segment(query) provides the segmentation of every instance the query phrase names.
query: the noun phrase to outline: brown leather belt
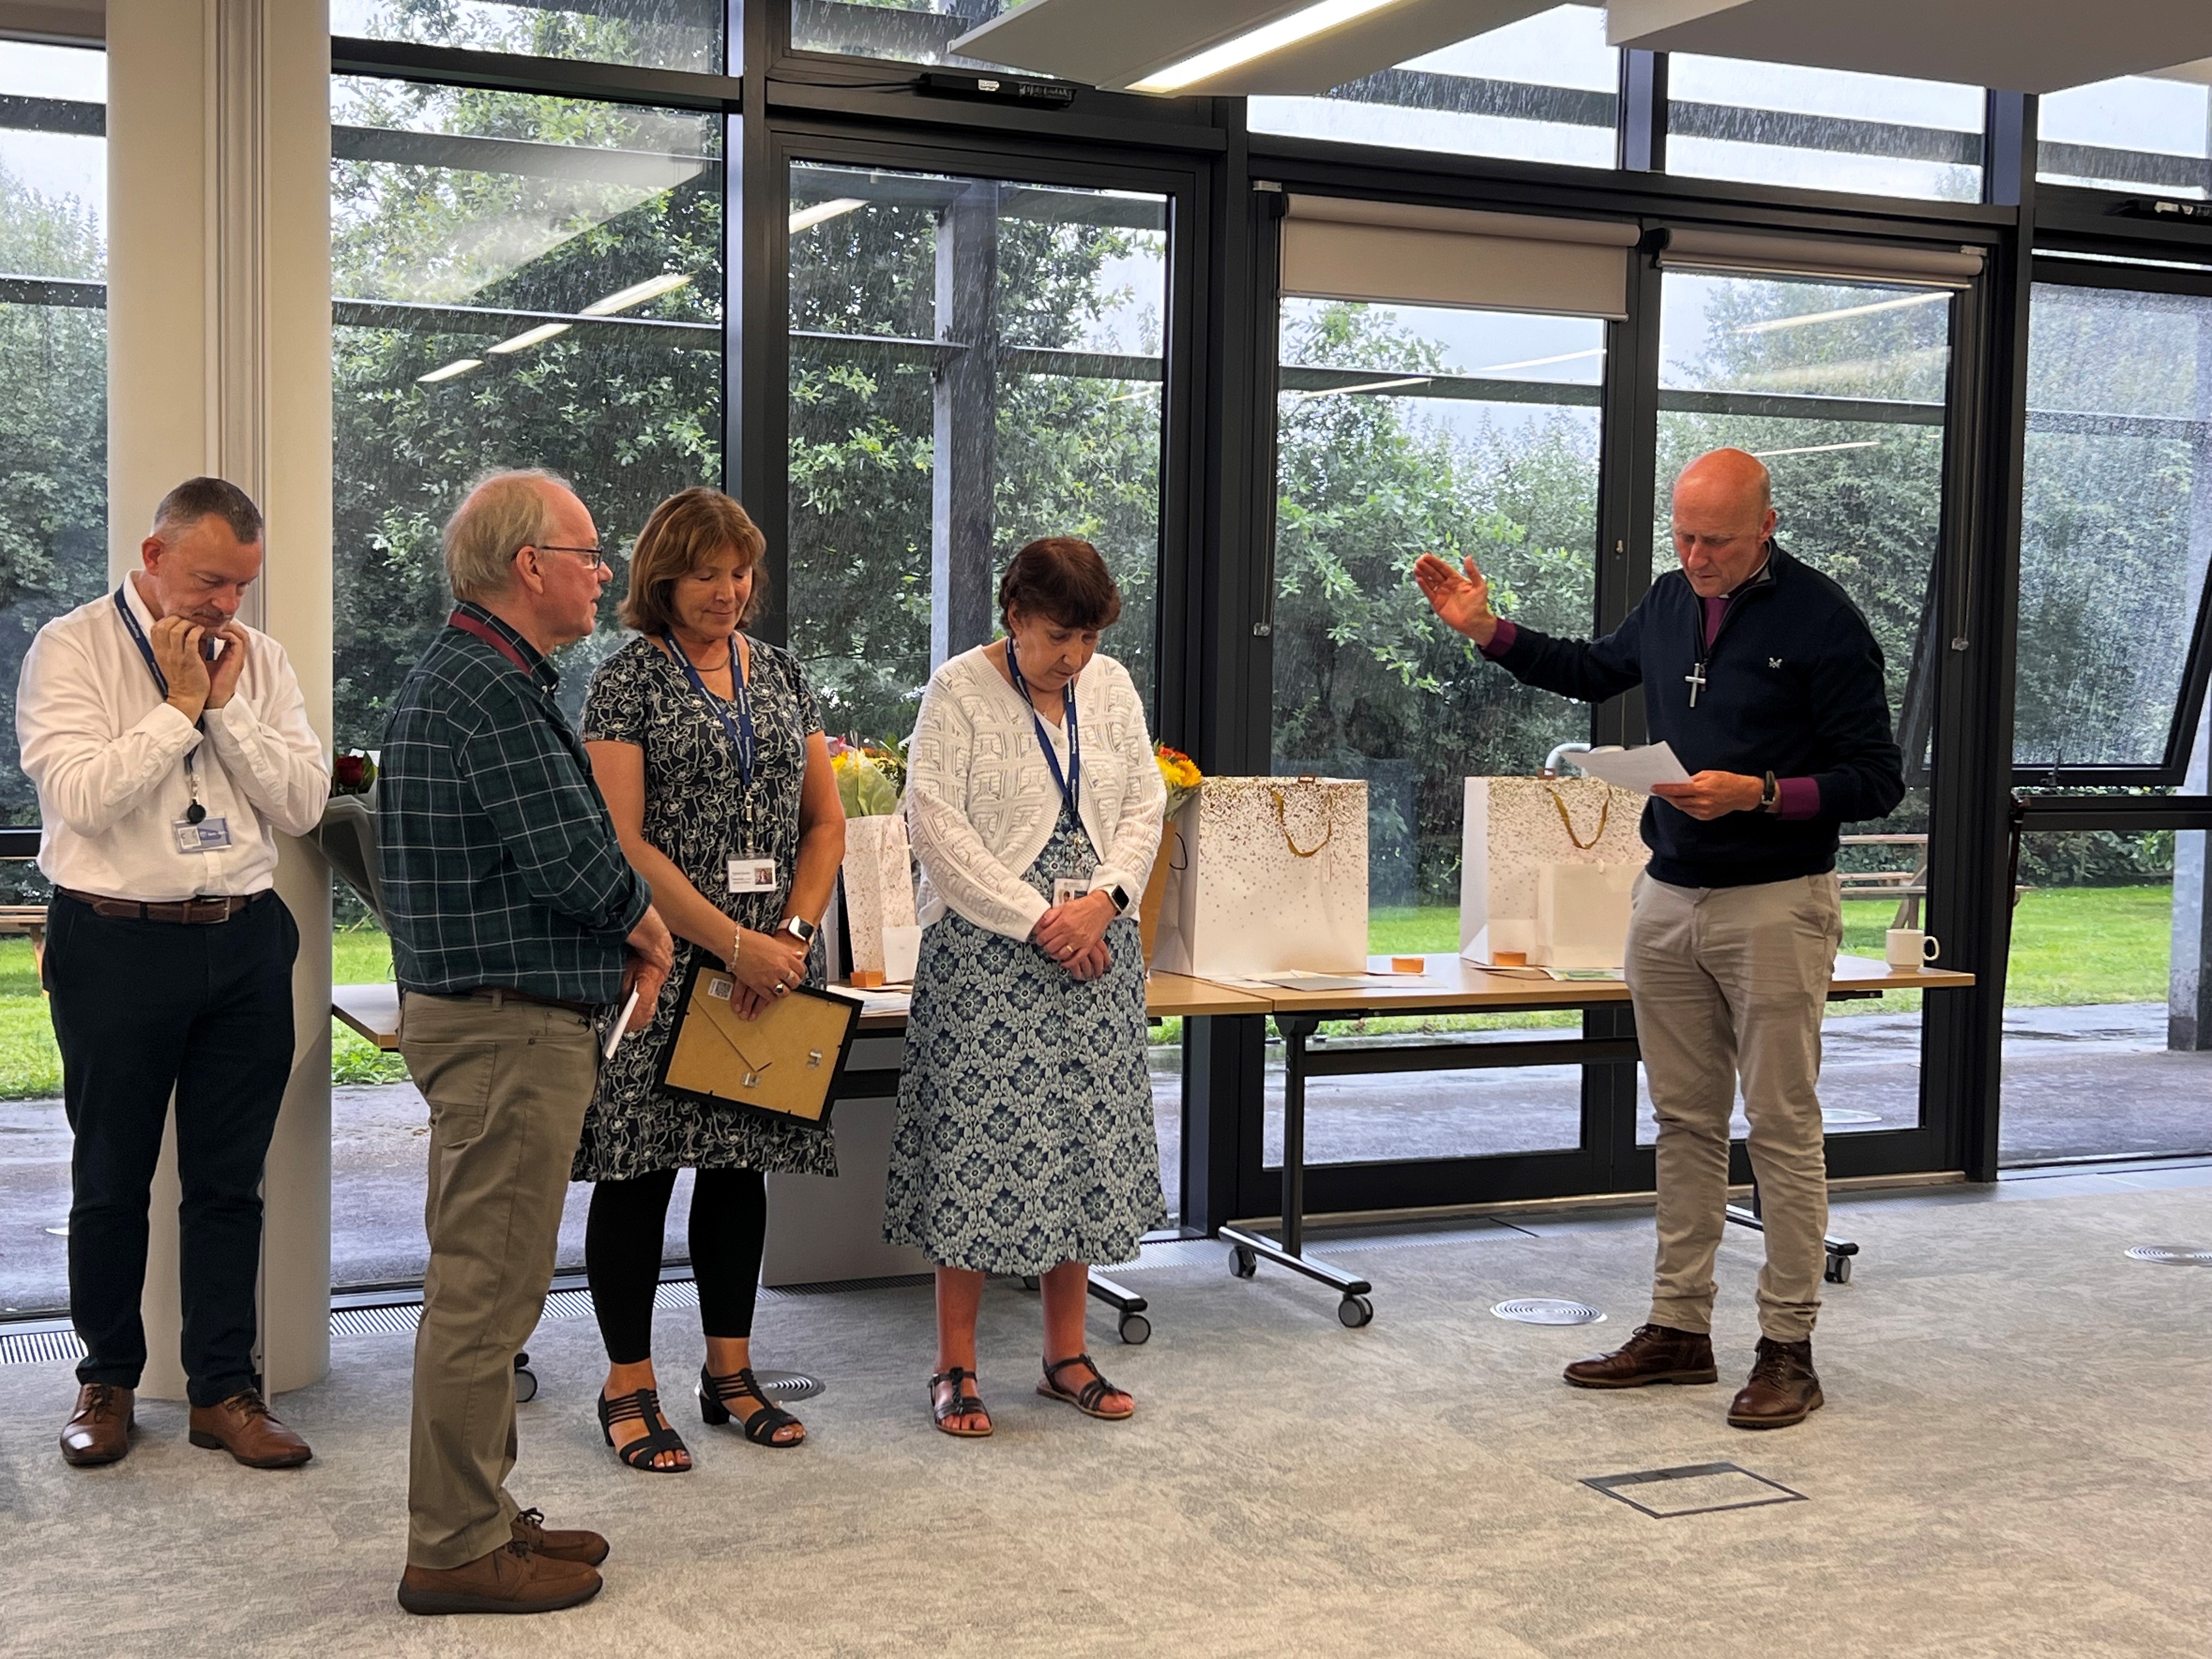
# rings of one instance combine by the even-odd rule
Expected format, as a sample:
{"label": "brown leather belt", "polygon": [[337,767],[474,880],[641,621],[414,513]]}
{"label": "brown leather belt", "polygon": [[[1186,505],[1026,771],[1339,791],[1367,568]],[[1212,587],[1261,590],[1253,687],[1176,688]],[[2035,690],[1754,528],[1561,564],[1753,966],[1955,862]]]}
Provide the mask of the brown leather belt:
{"label": "brown leather belt", "polygon": [[90,907],[97,915],[112,919],[127,919],[186,925],[217,925],[227,921],[257,901],[268,896],[266,892],[246,896],[202,896],[179,902],[145,902],[119,899],[57,886],[56,892]]}
{"label": "brown leather belt", "polygon": [[501,1000],[513,1000],[560,1008],[577,1013],[588,1018],[597,1017],[601,1005],[544,995],[509,987],[485,987],[472,988],[458,992],[425,994],[455,1000],[488,1000],[497,1006]]}

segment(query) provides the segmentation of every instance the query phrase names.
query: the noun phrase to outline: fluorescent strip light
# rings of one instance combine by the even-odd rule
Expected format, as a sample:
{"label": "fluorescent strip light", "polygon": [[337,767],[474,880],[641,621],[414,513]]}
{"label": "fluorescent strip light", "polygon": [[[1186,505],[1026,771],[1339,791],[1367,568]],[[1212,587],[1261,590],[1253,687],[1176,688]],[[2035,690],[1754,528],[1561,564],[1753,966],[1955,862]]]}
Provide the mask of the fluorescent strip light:
{"label": "fluorescent strip light", "polygon": [[637,283],[598,300],[582,307],[580,314],[586,316],[605,316],[630,308],[686,285],[693,280],[690,274],[669,273]]}
{"label": "fluorescent strip light", "polygon": [[1814,325],[1948,301],[1954,296],[1949,289],[1929,292],[1859,306],[1771,319],[1742,326],[1732,331],[1739,335],[1747,336]]}
{"label": "fluorescent strip light", "polygon": [[1481,375],[1502,373],[1508,371],[1548,366],[1604,356],[1605,349],[1603,347],[1555,356],[1489,366],[1473,371],[1474,374]]}
{"label": "fluorescent strip light", "polygon": [[459,376],[483,366],[483,360],[479,358],[464,358],[449,363],[417,377],[417,384],[435,384]]}
{"label": "fluorescent strip light", "polygon": [[1129,90],[1158,94],[1173,93],[1395,5],[1404,0],[1320,0],[1316,3],[1184,59],[1131,84]]}
{"label": "fluorescent strip light", "polygon": [[788,232],[793,235],[851,213],[868,205],[863,198],[839,198],[821,203],[794,211],[789,217]]}
{"label": "fluorescent strip light", "polygon": [[1787,448],[1762,452],[1753,452],[1753,458],[1763,459],[1778,457],[1872,448],[1881,447],[1881,441],[1875,440]]}
{"label": "fluorescent strip light", "polygon": [[492,345],[486,349],[492,355],[507,355],[555,337],[569,331],[573,325],[556,322],[541,325]]}
{"label": "fluorescent strip light", "polygon": [[1331,397],[1398,389],[1429,384],[1434,377],[1419,376],[1362,383],[1346,386],[1293,392],[1289,395],[1292,400],[1310,400]]}

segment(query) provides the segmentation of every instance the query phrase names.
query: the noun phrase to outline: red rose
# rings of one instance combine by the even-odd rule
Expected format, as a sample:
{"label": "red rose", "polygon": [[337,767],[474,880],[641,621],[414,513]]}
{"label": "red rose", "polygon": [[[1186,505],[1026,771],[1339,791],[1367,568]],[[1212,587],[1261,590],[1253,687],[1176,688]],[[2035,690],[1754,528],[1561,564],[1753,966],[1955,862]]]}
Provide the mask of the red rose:
{"label": "red rose", "polygon": [[349,790],[360,790],[366,786],[366,757],[356,754],[346,754],[336,757],[333,767],[333,780],[337,787]]}

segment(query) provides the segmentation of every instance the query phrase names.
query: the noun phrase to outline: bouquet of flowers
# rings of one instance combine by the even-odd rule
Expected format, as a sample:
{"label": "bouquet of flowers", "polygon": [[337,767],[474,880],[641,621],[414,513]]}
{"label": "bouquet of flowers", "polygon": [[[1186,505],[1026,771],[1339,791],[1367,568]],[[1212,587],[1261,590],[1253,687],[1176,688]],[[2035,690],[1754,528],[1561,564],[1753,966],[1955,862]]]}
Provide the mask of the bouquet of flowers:
{"label": "bouquet of flowers", "polygon": [[1165,817],[1172,819],[1182,807],[1202,788],[1205,781],[1202,774],[1188,756],[1164,744],[1156,744],[1155,758],[1166,787]]}
{"label": "bouquet of flowers", "polygon": [[[831,762],[847,818],[888,816],[897,811],[905,770],[903,756],[871,749],[838,738],[830,739]],[[888,758],[896,763],[896,782],[884,761]]]}
{"label": "bouquet of flowers", "polygon": [[379,771],[374,758],[368,752],[356,750],[337,752],[333,757],[331,793],[335,796],[365,796],[375,784]]}

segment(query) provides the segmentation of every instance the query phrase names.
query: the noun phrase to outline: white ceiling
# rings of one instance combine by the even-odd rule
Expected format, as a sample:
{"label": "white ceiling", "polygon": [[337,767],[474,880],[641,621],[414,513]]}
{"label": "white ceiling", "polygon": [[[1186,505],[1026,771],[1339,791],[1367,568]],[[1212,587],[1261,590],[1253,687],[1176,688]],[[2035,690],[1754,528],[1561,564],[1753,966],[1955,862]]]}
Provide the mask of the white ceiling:
{"label": "white ceiling", "polygon": [[[2212,80],[2212,0],[1610,0],[1607,24],[1613,44],[2043,92],[2126,74],[2164,71],[2177,79]],[[1304,10],[1314,0],[1030,0],[954,43],[962,55],[1095,85],[1125,88],[1211,47]],[[1291,48],[1188,86],[1190,94],[1314,94],[1547,9],[1556,0],[1401,0]]]}
{"label": "white ceiling", "polygon": [[1607,34],[1614,45],[1869,72],[2040,93],[2181,64],[2212,53],[2212,0],[1609,0]]}
{"label": "white ceiling", "polygon": [[[961,55],[1095,85],[1123,88],[1249,30],[1304,11],[1314,0],[1030,0],[1025,3],[960,38],[952,46]],[[1547,9],[1558,0],[1400,0],[1375,12],[1245,67],[1189,85],[1183,95],[1317,93]]]}

